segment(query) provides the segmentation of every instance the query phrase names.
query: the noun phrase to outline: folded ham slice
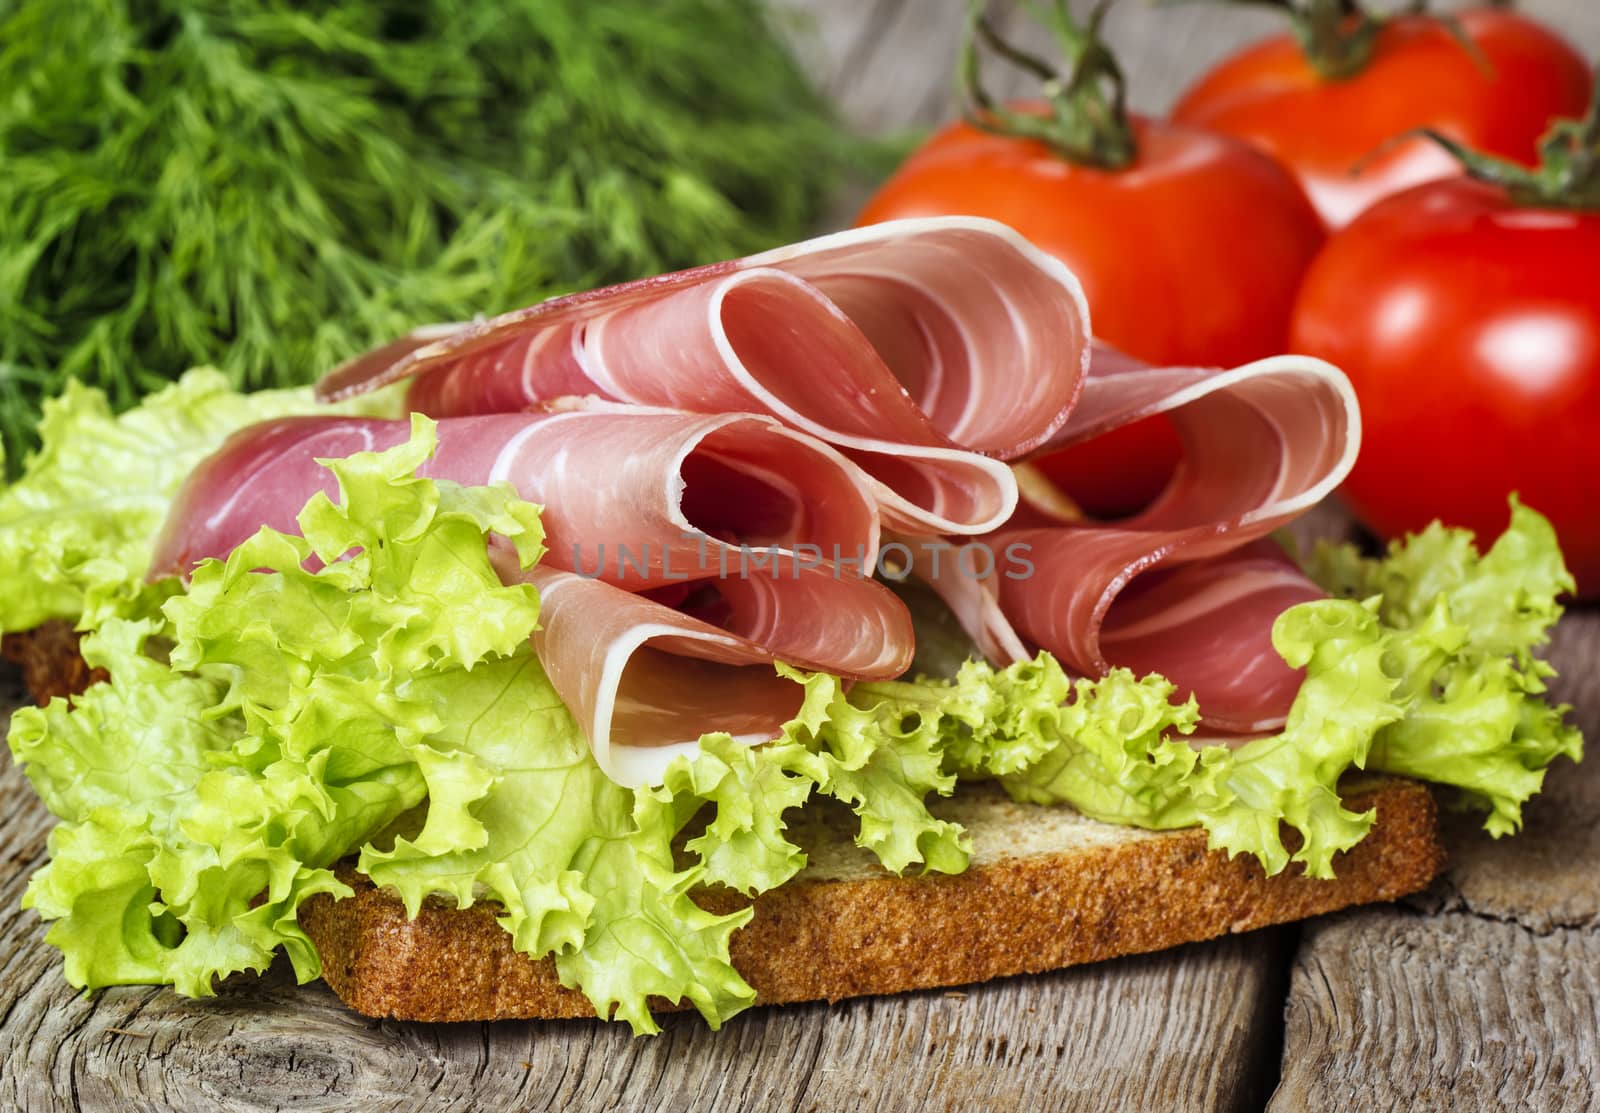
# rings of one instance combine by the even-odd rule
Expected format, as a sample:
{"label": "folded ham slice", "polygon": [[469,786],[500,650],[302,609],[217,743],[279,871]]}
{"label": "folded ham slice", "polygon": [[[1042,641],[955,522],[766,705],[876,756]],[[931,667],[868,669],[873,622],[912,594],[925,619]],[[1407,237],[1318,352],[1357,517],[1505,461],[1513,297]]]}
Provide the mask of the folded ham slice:
{"label": "folded ham slice", "polygon": [[1037,448],[1061,428],[1082,386],[1088,355],[1088,317],[1080,285],[1067,269],[1004,226],[978,218],[950,217],[887,223],[823,237],[762,254],[558,299],[439,335],[440,329],[369,352],[334,371],[318,388],[323,398],[339,398],[414,375],[411,405],[434,416],[513,411],[572,394],[701,412],[742,411],[768,414],[841,448],[871,476],[888,524],[911,533],[979,534],[1000,526],[1011,514],[1018,496],[1004,461]]}
{"label": "folded ham slice", "polygon": [[[793,590],[766,613],[771,623],[733,630],[720,628],[607,583],[539,565],[524,575],[541,593],[541,624],[533,643],[553,685],[588,737],[599,766],[613,779],[627,786],[658,782],[674,756],[693,751],[703,733],[722,731],[750,744],[771,740],[799,710],[804,689],[775,670],[778,659],[805,669],[855,677],[899,676],[909,666],[911,643],[902,626],[910,621],[903,605],[875,581],[816,573],[803,579],[810,607]],[[763,593],[783,579],[754,579],[733,581]]]}
{"label": "folded ham slice", "polygon": [[[412,406],[440,418],[440,448],[424,473],[471,484],[504,479],[544,506],[551,553],[530,576],[546,597],[539,655],[608,772],[633,784],[651,778],[707,729],[750,740],[770,737],[798,705],[799,689],[772,669],[774,660],[855,678],[890,678],[907,667],[912,651],[909,615],[884,588],[862,577],[879,555],[880,520],[903,548],[947,536],[988,544],[995,573],[983,580],[952,559],[935,575],[917,565],[994,660],[1012,660],[1043,646],[1080,674],[1099,674],[1115,664],[1163,674],[1199,698],[1209,731],[1257,732],[1281,725],[1301,679],[1270,647],[1271,624],[1285,607],[1320,594],[1264,536],[1330,492],[1349,470],[1359,444],[1359,415],[1347,380],[1327,363],[1289,355],[1230,370],[1148,367],[1090,343],[1084,296],[1068,270],[999,224],[953,216],[870,226],[741,259],[554,300],[485,321],[427,329],[348,362],[321,383],[320,395],[335,399],[410,377]],[[404,426],[346,419],[272,423],[236,437],[186,487],[163,540],[156,571],[184,571],[196,557],[224,553],[264,522],[287,530],[309,492],[332,482],[311,460],[400,442]],[[1113,522],[1090,522],[1028,462],[1159,412],[1169,415],[1186,448],[1167,491],[1138,515]]]}
{"label": "folded ham slice", "polygon": [[1086,521],[1038,472],[1024,467],[1023,503],[1008,525],[984,540],[997,552],[1023,552],[1030,569],[1005,568],[983,581],[948,570],[932,584],[959,615],[973,616],[969,629],[984,651],[998,660],[1013,660],[1024,643],[1043,647],[1079,673],[1098,676],[1114,665],[1161,674],[1198,699],[1208,728],[1255,732],[1281,727],[1302,679],[1272,649],[1269,632],[1277,616],[1290,605],[1323,596],[1274,543],[1255,543],[1331,492],[1349,471],[1360,443],[1359,409],[1347,380],[1335,367],[1309,357],[1281,356],[1233,369],[1151,368],[1099,346],[1079,405],[1040,456],[1159,412],[1169,415],[1184,445],[1184,457],[1169,486],[1154,503],[1136,516],[1113,522]]}
{"label": "folded ham slice", "polygon": [[[752,742],[772,738],[798,707],[800,688],[777,674],[775,661],[852,678],[891,679],[908,668],[913,648],[909,614],[892,592],[862,575],[876,560],[880,527],[868,480],[829,446],[762,416],[607,409],[550,414],[508,414],[439,421],[437,450],[420,474],[465,484],[507,481],[525,498],[543,505],[549,552],[533,574],[497,559],[504,578],[529,578],[542,590],[542,628],[534,643],[557,691],[585,729],[602,768],[626,784],[658,778],[672,757],[707,731],[723,730]],[[151,564],[151,576],[186,574],[199,559],[225,556],[264,525],[293,533],[299,508],[318,490],[337,497],[335,480],[316,460],[393,447],[410,435],[407,422],[341,417],[300,417],[267,422],[239,432],[194,472],[175,501]]]}
{"label": "folded ham slice", "polygon": [[[870,570],[879,546],[879,522],[869,483],[859,470],[828,446],[762,417],[741,414],[705,415],[611,409],[553,414],[505,414],[439,421],[438,447],[420,474],[470,485],[509,481],[522,497],[546,507],[547,563],[641,591],[762,568],[772,552],[802,550],[817,564],[842,560]],[[179,494],[152,564],[156,574],[184,573],[197,559],[225,555],[262,525],[292,532],[301,505],[318,489],[333,496],[336,482],[316,460],[393,447],[409,437],[408,422],[344,417],[296,417],[267,422],[242,430],[196,470]]]}

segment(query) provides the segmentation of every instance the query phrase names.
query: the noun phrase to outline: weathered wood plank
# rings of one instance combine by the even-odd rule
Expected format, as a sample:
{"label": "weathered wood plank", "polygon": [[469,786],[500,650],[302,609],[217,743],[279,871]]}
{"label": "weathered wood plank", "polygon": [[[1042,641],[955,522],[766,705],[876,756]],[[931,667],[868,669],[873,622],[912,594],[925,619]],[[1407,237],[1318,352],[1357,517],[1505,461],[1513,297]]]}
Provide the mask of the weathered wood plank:
{"label": "weathered wood plank", "polygon": [[824,1026],[818,1070],[808,1078],[799,1106],[814,1109],[910,1110],[921,1109],[1254,1109],[1266,1082],[1262,1051],[1276,1045],[1282,935],[1260,933],[1033,979],[1018,979],[974,989],[969,999],[952,1003],[940,995],[860,1001],[850,1023]]}
{"label": "weathered wood plank", "polygon": [[[952,119],[960,110],[953,75],[967,5],[964,0],[780,0],[785,25],[797,50],[852,125],[876,133],[936,125]],[[1270,11],[1197,3],[1152,13],[1149,3],[1125,0],[1113,7],[1106,23],[1106,39],[1118,53],[1128,77],[1131,103],[1139,111],[1162,112],[1208,67],[1243,44],[1284,27],[1283,17]],[[1552,25],[1590,57],[1600,56],[1600,5],[1590,0],[1523,0],[1519,9]],[[1016,0],[989,0],[988,9],[1008,34],[1031,51],[1057,57],[1046,34],[1021,15]],[[1027,79],[995,63],[985,70],[996,96],[1017,96],[1031,91]]]}
{"label": "weathered wood plank", "polygon": [[1592,1111],[1600,1101],[1600,1012],[1600,936],[1588,930],[1557,929],[1546,935],[1463,912],[1424,917],[1390,910],[1347,914],[1308,925],[1292,977],[1282,1078],[1269,1109],[1287,1111],[1515,1109]]}
{"label": "weathered wood plank", "polygon": [[[1594,1109],[1600,1100],[1600,770],[1593,760],[1577,767],[1564,762],[1551,771],[1545,792],[1526,808],[1527,828],[1514,839],[1491,840],[1464,816],[1447,828],[1452,867],[1430,893],[1409,903],[1415,908],[1365,910],[1309,925],[1293,963],[1281,1084],[1273,1097],[1273,1110],[1398,1108],[1415,1109],[1481,1108]],[[1600,610],[1589,608],[1569,615],[1558,625],[1549,656],[1562,672],[1552,694],[1574,705],[1574,718],[1591,740],[1600,736]]]}

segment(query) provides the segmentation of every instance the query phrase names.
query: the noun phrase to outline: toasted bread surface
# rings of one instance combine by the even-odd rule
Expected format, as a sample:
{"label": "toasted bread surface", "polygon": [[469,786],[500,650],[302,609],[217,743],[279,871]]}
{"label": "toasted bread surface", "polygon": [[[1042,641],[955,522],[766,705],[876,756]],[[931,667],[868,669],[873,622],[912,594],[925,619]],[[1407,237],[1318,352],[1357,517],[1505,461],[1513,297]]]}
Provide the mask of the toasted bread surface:
{"label": "toasted bread surface", "polygon": [[90,668],[79,652],[80,635],[67,621],[51,620],[31,630],[0,636],[0,657],[17,665],[22,672],[24,683],[37,704],[44,707],[53,697],[77,695],[91,684],[106,679],[104,670]]}

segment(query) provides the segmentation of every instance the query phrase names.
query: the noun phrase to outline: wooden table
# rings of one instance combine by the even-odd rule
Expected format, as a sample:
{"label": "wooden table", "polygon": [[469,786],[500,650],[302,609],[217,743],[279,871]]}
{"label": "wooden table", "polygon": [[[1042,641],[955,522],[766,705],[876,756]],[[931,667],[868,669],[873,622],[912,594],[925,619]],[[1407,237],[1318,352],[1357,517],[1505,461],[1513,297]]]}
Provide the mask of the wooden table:
{"label": "wooden table", "polygon": [[[694,1016],[666,1017],[660,1038],[634,1041],[623,1027],[589,1022],[431,1026],[369,1020],[346,1011],[321,984],[297,988],[281,967],[262,979],[234,978],[215,1001],[185,1001],[162,989],[119,988],[90,999],[73,994],[35,916],[17,907],[28,876],[43,863],[48,817],[6,755],[0,762],[0,1109],[371,1110],[566,1109],[1255,1109],[1596,1109],[1600,1092],[1600,769],[1560,764],[1529,813],[1526,832],[1497,844],[1467,824],[1450,824],[1450,872],[1423,898],[1106,964],[944,992],[747,1012],[714,1035]],[[804,56],[853,122],[883,130],[936,121],[951,111],[947,74],[961,8],[952,0],[793,0]],[[1157,110],[1201,66],[1272,19],[1182,7],[1157,21],[1139,5],[1125,2],[1111,20],[1142,106]],[[1564,618],[1549,654],[1563,674],[1554,689],[1592,739],[1600,737],[1600,610]],[[1600,5],[1588,0],[1527,3],[1600,54]],[[0,729],[21,692],[14,674],[0,673]],[[1343,528],[1337,515],[1323,515],[1321,529]]]}

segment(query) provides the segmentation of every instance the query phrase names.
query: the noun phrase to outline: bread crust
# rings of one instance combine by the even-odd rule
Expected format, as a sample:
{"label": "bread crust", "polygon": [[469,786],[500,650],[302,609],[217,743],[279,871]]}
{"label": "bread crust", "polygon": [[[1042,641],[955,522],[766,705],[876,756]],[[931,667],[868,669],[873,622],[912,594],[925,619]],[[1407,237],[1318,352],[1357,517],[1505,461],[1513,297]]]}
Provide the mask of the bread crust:
{"label": "bread crust", "polygon": [[79,694],[92,684],[107,679],[104,670],[90,668],[79,652],[80,635],[67,621],[51,620],[31,630],[0,636],[0,657],[19,666],[30,694],[39,706],[47,705],[52,698]]}
{"label": "bread crust", "polygon": [[[955,876],[798,879],[756,898],[754,918],[731,938],[732,963],[756,990],[758,1005],[827,1000],[971,983],[1149,951],[1286,922],[1361,903],[1390,900],[1424,888],[1444,865],[1431,793],[1414,781],[1373,781],[1347,801],[1353,810],[1377,807],[1377,820],[1367,839],[1335,861],[1337,880],[1306,879],[1295,867],[1269,879],[1254,860],[1208,851],[1203,830],[1156,833],[1128,829],[1118,841],[987,862]],[[426,1022],[594,1016],[587,998],[561,986],[551,958],[532,959],[515,951],[489,902],[462,909],[432,897],[411,920],[397,896],[375,887],[346,863],[339,875],[357,891],[348,899],[314,896],[301,907],[299,921],[323,958],[323,977],[347,1006],[368,1015]],[[752,902],[722,890],[697,894],[697,901],[713,911],[730,911]],[[998,834],[975,825],[974,839]],[[999,808],[1014,823],[1016,805]]]}

